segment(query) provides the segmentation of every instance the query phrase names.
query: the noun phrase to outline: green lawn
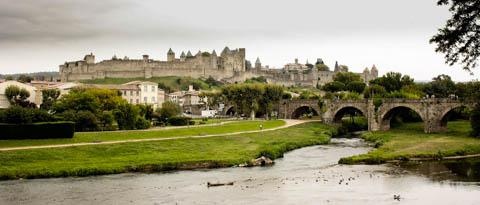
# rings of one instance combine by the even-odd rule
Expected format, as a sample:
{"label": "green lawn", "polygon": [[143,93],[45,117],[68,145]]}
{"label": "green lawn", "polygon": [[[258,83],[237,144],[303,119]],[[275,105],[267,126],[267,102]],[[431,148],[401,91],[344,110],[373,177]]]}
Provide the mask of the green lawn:
{"label": "green lawn", "polygon": [[159,138],[172,137],[193,136],[217,134],[221,134],[234,132],[258,130],[260,125],[263,124],[264,129],[274,128],[285,125],[285,122],[281,120],[272,120],[270,121],[241,121],[229,123],[221,125],[197,127],[188,127],[175,129],[157,130],[146,130],[126,131],[104,132],[79,132],[75,133],[74,137],[70,139],[51,139],[29,140],[0,140],[0,148],[27,146],[42,145],[65,144],[88,142],[109,141],[133,139]]}
{"label": "green lawn", "polygon": [[340,163],[350,164],[361,163],[374,164],[379,163],[383,163],[390,160],[406,160],[409,158],[439,158],[449,156],[476,154],[480,153],[480,139],[467,136],[471,129],[468,121],[452,121],[448,123],[449,132],[441,133],[427,134],[423,132],[423,123],[407,123],[397,128],[393,128],[388,131],[369,132],[361,136],[366,140],[374,143],[377,148],[366,154],[344,158],[340,160]]}
{"label": "green lawn", "polygon": [[161,141],[141,142],[105,145],[96,145],[62,148],[56,148],[10,151],[1,152],[0,159],[0,179],[33,178],[51,177],[82,176],[140,171],[145,172],[200,168],[226,167],[248,162],[262,155],[270,157],[274,159],[282,156],[287,151],[306,146],[327,143],[334,129],[318,122],[311,122],[273,131],[267,131],[260,133],[243,134],[208,138],[199,138],[177,139]]}

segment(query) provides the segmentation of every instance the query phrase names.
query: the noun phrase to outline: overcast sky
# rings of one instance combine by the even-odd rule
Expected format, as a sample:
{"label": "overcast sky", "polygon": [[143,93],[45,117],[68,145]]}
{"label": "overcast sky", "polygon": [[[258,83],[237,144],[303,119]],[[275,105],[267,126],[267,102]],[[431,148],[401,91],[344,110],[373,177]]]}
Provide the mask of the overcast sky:
{"label": "overcast sky", "polygon": [[66,61],[81,60],[85,54],[93,52],[96,56],[97,61],[111,58],[115,54],[119,57],[141,58],[141,54],[148,54],[155,59],[166,60],[166,53],[170,47],[179,55],[182,50],[191,50],[194,54],[198,51],[222,50],[225,45],[231,48],[245,47],[247,54],[247,59],[253,62],[258,55],[264,65],[279,67],[297,58],[302,62],[306,61],[315,62],[317,58],[321,58],[332,68],[336,60],[349,66],[351,71],[361,72],[365,67],[375,63],[381,74],[391,71],[397,71],[411,76],[417,80],[428,80],[437,75],[443,73],[451,75],[455,81],[465,81],[479,78],[480,72],[476,71],[474,77],[457,67],[450,67],[444,64],[443,54],[434,53],[434,46],[427,42],[445,22],[450,15],[447,7],[438,7],[435,0],[335,0],[246,0],[238,1],[216,0],[191,1],[119,0],[84,1],[72,0],[0,0],[0,73],[36,72],[41,71],[58,71],[58,66]]}

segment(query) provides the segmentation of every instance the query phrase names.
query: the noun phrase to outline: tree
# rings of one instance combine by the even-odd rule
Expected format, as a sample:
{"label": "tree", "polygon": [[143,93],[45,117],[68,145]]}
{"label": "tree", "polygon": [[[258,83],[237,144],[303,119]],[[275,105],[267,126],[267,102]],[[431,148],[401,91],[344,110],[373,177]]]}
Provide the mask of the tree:
{"label": "tree", "polygon": [[171,101],[167,101],[163,103],[161,108],[158,111],[162,120],[165,121],[167,121],[169,117],[170,118],[181,114],[181,110],[180,106],[176,103]]}
{"label": "tree", "polygon": [[480,105],[478,102],[472,111],[470,119],[471,123],[472,130],[471,135],[475,137],[480,137]]}
{"label": "tree", "polygon": [[94,131],[98,130],[98,120],[96,116],[92,112],[88,111],[80,111],[76,113],[75,118],[75,130],[78,131]]}
{"label": "tree", "polygon": [[262,85],[258,84],[244,84],[243,87],[241,95],[243,96],[243,104],[242,102],[244,113],[250,113],[250,117],[253,121],[255,118],[255,114],[259,109],[259,104],[260,104],[263,93]]}
{"label": "tree", "polygon": [[17,79],[18,82],[25,83],[30,83],[33,79],[31,76],[23,75],[24,74],[20,75]]}
{"label": "tree", "polygon": [[424,88],[424,92],[429,95],[434,95],[437,97],[443,98],[447,97],[451,94],[454,94],[456,89],[455,84],[451,79],[451,77],[447,75],[442,74],[432,79],[432,82],[426,84]]}
{"label": "tree", "polygon": [[439,29],[437,34],[430,39],[430,43],[436,43],[437,45],[435,52],[445,53],[445,62],[450,65],[458,64],[462,64],[464,70],[470,71],[477,66],[478,58],[480,55],[480,1],[476,0],[438,0],[437,4],[441,6],[446,5],[450,5],[450,10],[453,14],[451,18],[447,20],[445,27]]}
{"label": "tree", "polygon": [[273,85],[269,84],[271,85],[265,85],[264,87],[264,91],[260,101],[261,107],[265,108],[265,113],[267,120],[269,117],[273,109],[273,105],[279,102],[282,98],[284,91],[283,87],[278,85]]}
{"label": "tree", "polygon": [[355,73],[349,72],[338,72],[340,73],[336,73],[333,79],[335,81],[340,82],[346,85],[347,84],[356,81],[362,81],[361,78],[361,76]]}
{"label": "tree", "polygon": [[355,81],[348,83],[345,88],[347,89],[346,90],[353,92],[359,93],[363,93],[364,90],[366,86],[366,84],[362,82],[358,81]]}
{"label": "tree", "polygon": [[330,69],[327,65],[323,64],[316,64],[315,67],[316,67],[318,71],[330,71]]}
{"label": "tree", "polygon": [[402,87],[414,84],[414,80],[407,75],[402,75],[401,73],[395,72],[390,72],[380,77],[370,81],[370,84],[374,84],[379,85],[384,87],[387,92],[397,91],[401,89]]}
{"label": "tree", "polygon": [[334,82],[326,83],[326,84],[322,86],[322,90],[329,92],[336,92],[341,91],[345,89],[345,84],[341,82],[337,81],[332,81]]}
{"label": "tree", "polygon": [[57,100],[60,95],[60,91],[57,89],[45,89],[47,90],[42,90],[42,103],[40,107],[40,108],[45,110],[49,110],[51,109],[53,105]]}
{"label": "tree", "polygon": [[137,116],[139,116],[139,108],[126,102],[122,102],[113,112],[113,113],[118,124],[119,129],[124,130],[130,130],[135,129],[136,122],[137,120]]}
{"label": "tree", "polygon": [[7,76],[6,75],[5,80],[9,81],[13,80],[13,76]]}
{"label": "tree", "polygon": [[31,104],[28,100],[28,99],[30,96],[30,95],[29,91],[24,88],[19,88],[18,86],[14,85],[9,85],[5,90],[5,95],[10,103],[13,105],[18,105],[24,107],[34,107],[36,106],[31,106]]}
{"label": "tree", "polygon": [[386,92],[385,88],[379,85],[372,84],[365,89],[363,93],[365,99],[366,98],[383,97],[386,93]]}

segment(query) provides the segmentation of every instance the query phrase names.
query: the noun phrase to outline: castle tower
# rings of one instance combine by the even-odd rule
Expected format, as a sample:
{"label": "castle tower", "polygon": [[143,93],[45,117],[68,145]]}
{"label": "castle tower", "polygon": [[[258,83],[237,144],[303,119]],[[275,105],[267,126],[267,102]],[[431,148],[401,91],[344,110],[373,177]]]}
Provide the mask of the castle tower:
{"label": "castle tower", "polygon": [[216,51],[214,50],[213,50],[211,55],[215,57],[217,57]]}
{"label": "castle tower", "polygon": [[371,79],[378,78],[378,71],[375,65],[373,65],[371,69],[370,73],[372,77],[373,78]]}
{"label": "castle tower", "polygon": [[340,72],[340,68],[338,64],[338,60],[337,62],[336,60],[334,68],[334,72]]}
{"label": "castle tower", "polygon": [[221,53],[222,56],[226,55],[224,54],[229,54],[231,52],[228,46],[227,45]]}
{"label": "castle tower", "polygon": [[258,56],[255,62],[255,69],[260,70],[261,68],[261,62],[259,58]]}
{"label": "castle tower", "polygon": [[148,62],[149,58],[149,55],[146,55],[146,54],[141,57],[143,57],[143,61]]}
{"label": "castle tower", "polygon": [[87,64],[94,64],[95,62],[95,55],[94,57],[93,53],[91,53],[89,54],[84,57],[84,61],[85,60]]}
{"label": "castle tower", "polygon": [[315,64],[316,65],[320,64],[324,64],[324,62],[321,58],[317,58],[317,60]]}
{"label": "castle tower", "polygon": [[189,58],[193,57],[192,53],[189,51],[187,53],[187,58]]}
{"label": "castle tower", "polygon": [[203,53],[199,50],[195,56],[198,57],[200,57],[202,54]]}
{"label": "castle tower", "polygon": [[362,75],[363,73],[363,78],[365,83],[367,83],[371,80],[370,77],[370,72],[368,68],[369,67],[366,67],[363,72]]}
{"label": "castle tower", "polygon": [[181,61],[185,61],[186,56],[184,52],[182,50],[181,56],[180,54],[180,59]]}
{"label": "castle tower", "polygon": [[298,64],[298,58],[295,58],[295,64]]}
{"label": "castle tower", "polygon": [[169,61],[170,62],[175,60],[175,54],[171,48],[170,48],[168,52],[167,53],[167,61]]}

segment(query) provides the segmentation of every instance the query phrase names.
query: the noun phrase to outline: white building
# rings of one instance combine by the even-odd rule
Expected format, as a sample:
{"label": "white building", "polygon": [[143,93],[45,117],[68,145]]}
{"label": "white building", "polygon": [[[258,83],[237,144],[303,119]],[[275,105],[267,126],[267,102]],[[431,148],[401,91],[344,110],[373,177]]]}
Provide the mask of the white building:
{"label": "white building", "polygon": [[0,84],[0,108],[7,108],[11,105],[10,104],[6,96],[5,95],[5,90],[10,86],[17,86],[17,87],[26,89],[30,94],[28,101],[35,103],[38,107],[40,105],[41,101],[41,99],[38,103],[38,98],[37,100],[36,95],[37,89],[33,86],[15,81],[6,81],[1,83]]}
{"label": "white building", "polygon": [[126,100],[129,104],[143,104],[152,105],[154,109],[162,106],[160,105],[164,102],[165,96],[164,98],[165,93],[163,90],[158,88],[158,83],[151,82],[145,81],[133,81],[123,84],[119,85],[115,84],[95,84],[85,85],[88,87],[93,87],[105,89],[118,90],[121,94],[122,98]]}

